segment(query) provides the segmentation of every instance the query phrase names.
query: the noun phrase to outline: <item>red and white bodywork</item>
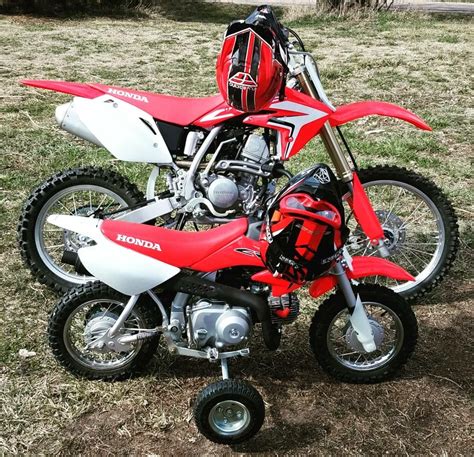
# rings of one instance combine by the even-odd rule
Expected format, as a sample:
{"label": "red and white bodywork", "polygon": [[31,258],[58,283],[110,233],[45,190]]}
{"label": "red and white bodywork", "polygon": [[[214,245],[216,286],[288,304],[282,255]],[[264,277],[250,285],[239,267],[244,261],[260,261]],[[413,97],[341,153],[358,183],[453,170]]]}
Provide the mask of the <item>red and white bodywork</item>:
{"label": "red and white bodywork", "polygon": [[[245,266],[262,268],[261,272],[254,274],[252,280],[271,285],[274,297],[299,289],[302,284],[295,284],[276,277],[265,268],[260,255],[261,243],[247,236],[248,220],[243,218],[208,231],[198,232],[184,232],[171,230],[164,228],[113,220],[102,220],[77,216],[53,215],[47,221],[61,228],[85,235],[95,241],[95,245],[82,248],[78,251],[79,258],[84,266],[93,276],[117,290],[128,295],[136,295],[158,286],[179,273],[183,268],[197,272],[212,272],[232,267]],[[387,260],[373,257],[365,258],[353,257],[349,278],[358,279],[362,277],[380,275],[400,280],[413,280],[413,277],[402,268]],[[311,295],[316,298],[336,286],[336,280],[333,276],[327,275],[315,280],[310,288]]]}
{"label": "red and white bodywork", "polygon": [[297,153],[313,138],[317,135],[325,122],[329,121],[332,126],[339,126],[356,119],[372,115],[388,116],[404,120],[421,129],[432,130],[424,121],[404,108],[384,102],[359,102],[341,106],[334,111],[325,104],[295,90],[286,88],[284,100],[275,99],[266,106],[263,113],[251,114],[247,116],[226,104],[221,95],[201,98],[184,98],[97,84],[70,83],[58,81],[24,80],[23,84],[70,94],[76,96],[72,103],[60,106],[57,110],[57,120],[63,128],[92,142],[103,146],[120,160],[165,164],[170,164],[171,156],[159,130],[153,121],[155,119],[180,126],[193,126],[209,130],[226,122],[243,116],[243,124],[272,128],[278,132],[278,155],[280,160],[286,160]]}

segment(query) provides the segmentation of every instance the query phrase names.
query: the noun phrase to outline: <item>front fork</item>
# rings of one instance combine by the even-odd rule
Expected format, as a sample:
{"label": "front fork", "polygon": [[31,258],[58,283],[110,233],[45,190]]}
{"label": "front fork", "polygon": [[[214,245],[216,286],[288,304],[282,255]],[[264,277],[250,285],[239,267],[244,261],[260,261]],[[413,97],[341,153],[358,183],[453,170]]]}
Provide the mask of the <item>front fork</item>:
{"label": "front fork", "polygon": [[[326,121],[319,132],[324,145],[333,163],[339,177],[347,186],[351,195],[347,202],[351,208],[358,223],[364,232],[368,237],[372,246],[377,247],[381,256],[384,257],[389,257],[389,252],[384,243],[385,238],[383,230],[381,225],[366,193],[356,173],[352,168],[347,159],[338,141],[334,131],[329,122],[330,121]],[[316,100],[320,100],[316,87],[306,71],[302,71],[297,77],[302,87],[304,92]]]}
{"label": "front fork", "polygon": [[341,262],[342,261],[338,261],[333,268],[333,274],[337,276],[339,286],[345,298],[350,314],[350,321],[352,326],[356,332],[357,338],[367,353],[372,352],[376,350],[376,346],[372,329],[370,323],[359,295],[355,296],[351,283]]}

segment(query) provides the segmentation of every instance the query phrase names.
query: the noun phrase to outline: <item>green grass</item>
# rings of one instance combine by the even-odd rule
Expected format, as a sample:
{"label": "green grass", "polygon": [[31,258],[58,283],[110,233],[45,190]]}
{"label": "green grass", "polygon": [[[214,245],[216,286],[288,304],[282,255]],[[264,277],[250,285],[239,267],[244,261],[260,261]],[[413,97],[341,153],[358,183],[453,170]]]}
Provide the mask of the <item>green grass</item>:
{"label": "green grass", "polygon": [[[19,86],[18,79],[55,79],[107,83],[184,96],[202,96],[215,93],[214,64],[223,31],[230,20],[244,16],[250,7],[207,5],[195,12],[186,2],[164,2],[160,14],[126,19],[90,18],[59,20],[13,16],[0,18],[0,250],[2,307],[0,317],[0,452],[8,454],[159,454],[224,453],[232,450],[215,446],[201,438],[190,419],[189,399],[218,376],[217,366],[170,356],[161,350],[146,376],[121,383],[109,384],[77,380],[58,367],[51,355],[44,336],[48,314],[57,299],[49,290],[34,282],[20,261],[14,234],[21,206],[31,188],[55,172],[69,167],[93,164],[114,168],[144,188],[148,166],[114,161],[111,155],[59,130],[54,121],[54,107],[68,100],[68,96]],[[464,18],[449,19],[407,14],[375,14],[365,17],[312,16],[294,9],[279,12],[298,31],[320,63],[321,74],[329,96],[338,105],[358,100],[379,99],[403,105],[428,120],[435,131],[422,132],[402,122],[383,118],[368,118],[343,128],[361,165],[395,164],[413,169],[434,179],[451,198],[461,220],[461,250],[452,274],[416,311],[420,324],[420,342],[417,352],[401,378],[378,386],[354,386],[335,383],[318,369],[307,347],[308,320],[316,305],[305,298],[304,316],[287,330],[282,349],[274,355],[263,349],[258,334],[252,346],[252,358],[232,363],[232,373],[255,384],[267,402],[267,421],[262,431],[254,441],[233,450],[239,452],[349,454],[469,454],[469,416],[472,370],[469,366],[469,344],[472,340],[472,223],[474,212],[472,185],[472,86],[474,40],[472,24]],[[318,140],[314,140],[288,164],[297,171],[317,161],[329,161]],[[22,347],[36,352],[37,356],[23,361],[17,354]]]}

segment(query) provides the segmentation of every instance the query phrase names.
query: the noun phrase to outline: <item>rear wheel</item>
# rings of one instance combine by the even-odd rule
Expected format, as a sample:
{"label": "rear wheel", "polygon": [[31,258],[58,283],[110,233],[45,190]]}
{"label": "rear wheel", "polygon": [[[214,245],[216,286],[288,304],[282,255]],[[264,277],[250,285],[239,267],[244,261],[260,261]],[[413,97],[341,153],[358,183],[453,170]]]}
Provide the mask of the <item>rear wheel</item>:
{"label": "rear wheel", "polygon": [[[411,302],[416,301],[440,283],[451,267],[455,259],[459,242],[457,219],[452,206],[445,194],[431,181],[418,174],[403,168],[384,166],[359,170],[358,174],[382,226],[386,239],[386,245],[390,253],[390,260],[408,270],[417,280],[404,282],[382,277],[367,278],[366,282],[371,282],[389,287]],[[351,232],[347,245],[351,255],[378,256],[378,250],[373,248],[351,213],[347,222]]]}
{"label": "rear wheel", "polygon": [[76,375],[90,379],[114,380],[130,376],[144,368],[152,358],[158,344],[158,336],[132,343],[121,344],[118,337],[133,335],[144,329],[155,329],[161,322],[161,318],[152,301],[145,295],[141,296],[114,342],[113,349],[106,346],[99,348],[93,342],[102,337],[115,323],[130,298],[99,282],[79,285],[62,298],[52,311],[49,321],[48,330],[49,343],[54,356],[63,367]]}
{"label": "rear wheel", "polygon": [[59,214],[89,216],[103,214],[138,204],[145,199],[136,186],[114,171],[91,167],[72,169],[55,174],[35,189],[25,203],[20,218],[18,228],[18,238],[21,255],[34,276],[41,282],[60,292],[92,280],[90,276],[78,273],[74,266],[65,262],[67,256],[74,258],[78,249],[91,244],[91,240],[79,234],[59,228],[46,222],[50,214]]}

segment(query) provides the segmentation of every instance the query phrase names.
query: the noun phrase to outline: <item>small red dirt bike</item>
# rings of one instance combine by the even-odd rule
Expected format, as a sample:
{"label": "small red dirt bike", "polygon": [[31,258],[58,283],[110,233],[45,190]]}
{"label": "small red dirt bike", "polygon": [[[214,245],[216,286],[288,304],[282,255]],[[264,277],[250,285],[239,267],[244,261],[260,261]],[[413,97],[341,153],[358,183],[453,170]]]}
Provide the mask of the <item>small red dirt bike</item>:
{"label": "small red dirt bike", "polygon": [[[144,196],[134,184],[113,171],[89,167],[59,172],[38,186],[25,202],[18,229],[20,252],[27,265],[40,281],[62,291],[93,279],[75,270],[77,250],[88,242],[69,231],[58,230],[47,223],[49,215],[58,213],[111,218],[140,223],[157,223],[180,230],[188,223],[202,226],[226,223],[240,217],[258,217],[262,203],[275,191],[277,182],[290,174],[283,168],[287,160],[300,152],[312,138],[320,136],[343,186],[345,199],[354,210],[355,218],[349,213],[351,234],[347,241],[347,249],[354,255],[388,255],[415,276],[415,281],[387,280],[383,282],[408,299],[418,298],[440,282],[453,262],[458,247],[458,228],[453,208],[444,194],[429,180],[409,170],[392,167],[358,168],[339,127],[351,121],[370,115],[382,115],[404,120],[421,129],[431,130],[425,122],[404,108],[388,103],[369,101],[333,107],[323,90],[315,60],[305,49],[298,35],[279,24],[269,7],[260,7],[245,21],[233,23],[229,28],[218,61],[217,74],[221,94],[203,98],[181,98],[106,85],[34,80],[22,82],[27,85],[73,95],[73,101],[56,108],[56,119],[61,127],[74,135],[106,149],[118,160],[147,163],[153,166]],[[166,176],[167,191],[156,194],[156,180],[160,173]],[[276,49],[280,50],[280,63],[273,54]],[[365,191],[369,196],[375,215],[366,198]],[[234,60],[241,66],[233,71]]]}
{"label": "small red dirt bike", "polygon": [[193,408],[197,427],[207,438],[217,443],[234,444],[248,439],[260,430],[265,414],[264,403],[259,393],[246,382],[229,378],[229,358],[249,355],[247,344],[255,324],[260,324],[265,345],[272,350],[278,348],[283,327],[297,319],[300,304],[295,291],[309,282],[309,295],[315,299],[337,287],[337,292],[324,301],[314,315],[309,333],[311,347],[321,367],[338,380],[353,382],[379,382],[393,376],[407,360],[413,351],[417,340],[417,323],[414,313],[402,297],[384,286],[357,284],[364,277],[379,275],[403,281],[413,281],[413,276],[388,260],[375,257],[351,257],[344,246],[348,234],[339,184],[330,169],[324,165],[318,165],[293,177],[286,186],[266,203],[266,212],[261,219],[243,218],[204,232],[186,232],[116,220],[54,214],[48,218],[50,223],[94,242],[79,249],[80,268],[101,281],[78,286],[65,295],[53,310],[49,323],[49,341],[55,357],[69,371],[90,379],[114,379],[130,376],[148,363],[157,348],[159,336],[163,336],[171,353],[221,363],[223,380],[207,386],[197,397]]}

